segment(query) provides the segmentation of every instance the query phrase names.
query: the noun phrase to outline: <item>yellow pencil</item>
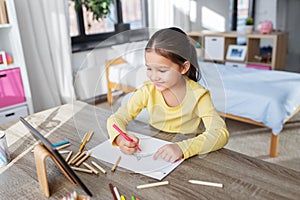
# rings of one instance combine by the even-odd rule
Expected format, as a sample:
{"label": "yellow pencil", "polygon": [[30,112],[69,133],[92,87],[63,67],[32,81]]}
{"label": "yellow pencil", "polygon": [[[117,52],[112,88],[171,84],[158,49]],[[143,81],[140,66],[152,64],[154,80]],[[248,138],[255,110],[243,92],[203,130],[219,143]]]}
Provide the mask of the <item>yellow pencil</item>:
{"label": "yellow pencil", "polygon": [[121,200],[126,200],[124,195],[121,195]]}
{"label": "yellow pencil", "polygon": [[93,134],[93,131],[90,131],[88,132],[87,141],[89,141]]}
{"label": "yellow pencil", "polygon": [[84,139],[83,140],[81,145],[79,149],[80,152],[83,150],[86,144],[88,136],[87,138],[87,135],[89,134],[86,134]]}

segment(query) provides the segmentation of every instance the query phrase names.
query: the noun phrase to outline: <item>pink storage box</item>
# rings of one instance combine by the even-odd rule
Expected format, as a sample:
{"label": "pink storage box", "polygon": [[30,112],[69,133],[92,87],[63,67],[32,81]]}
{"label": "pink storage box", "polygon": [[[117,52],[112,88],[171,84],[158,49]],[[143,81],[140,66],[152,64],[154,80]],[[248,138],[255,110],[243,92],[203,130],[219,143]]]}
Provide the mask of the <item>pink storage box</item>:
{"label": "pink storage box", "polygon": [[21,76],[19,68],[12,68],[14,69],[5,70],[1,70],[0,73],[0,108],[1,108],[13,105],[24,102],[26,101],[23,88]]}
{"label": "pink storage box", "polygon": [[264,66],[249,64],[247,64],[247,68],[253,68],[265,70],[271,70],[271,66]]}

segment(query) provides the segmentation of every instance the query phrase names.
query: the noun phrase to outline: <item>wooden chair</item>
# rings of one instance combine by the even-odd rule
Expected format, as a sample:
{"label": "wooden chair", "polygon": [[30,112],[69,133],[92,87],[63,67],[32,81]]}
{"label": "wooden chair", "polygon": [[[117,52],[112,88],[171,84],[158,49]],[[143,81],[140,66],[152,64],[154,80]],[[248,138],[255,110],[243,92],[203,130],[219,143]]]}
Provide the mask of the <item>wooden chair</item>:
{"label": "wooden chair", "polygon": [[107,101],[109,105],[112,105],[113,103],[113,93],[112,95],[113,90],[117,90],[122,91],[125,93],[136,91],[136,88],[133,87],[128,85],[111,81],[109,77],[110,77],[110,69],[115,66],[122,64],[127,63],[123,58],[119,57],[118,58],[107,60],[105,64],[106,68],[105,67],[106,71],[107,91]]}

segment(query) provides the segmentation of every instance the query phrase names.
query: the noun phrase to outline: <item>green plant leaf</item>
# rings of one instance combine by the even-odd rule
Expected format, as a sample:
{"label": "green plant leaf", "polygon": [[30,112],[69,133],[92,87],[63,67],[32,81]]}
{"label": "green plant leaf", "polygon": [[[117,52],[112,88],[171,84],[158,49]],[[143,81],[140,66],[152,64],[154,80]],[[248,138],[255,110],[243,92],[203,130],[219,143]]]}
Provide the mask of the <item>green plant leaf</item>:
{"label": "green plant leaf", "polygon": [[87,9],[85,10],[92,12],[93,16],[93,19],[100,20],[110,13],[110,5],[113,4],[113,0],[73,0],[75,3],[75,9],[77,9],[82,6],[83,6]]}

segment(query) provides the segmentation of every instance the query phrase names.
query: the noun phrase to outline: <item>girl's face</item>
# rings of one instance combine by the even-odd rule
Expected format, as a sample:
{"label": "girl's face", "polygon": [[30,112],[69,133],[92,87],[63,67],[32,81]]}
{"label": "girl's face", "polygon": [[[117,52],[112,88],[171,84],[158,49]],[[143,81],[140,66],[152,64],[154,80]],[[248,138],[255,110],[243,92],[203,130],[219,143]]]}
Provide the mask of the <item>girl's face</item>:
{"label": "girl's face", "polygon": [[145,54],[145,58],[147,70],[147,76],[154,84],[159,91],[163,91],[167,89],[170,89],[178,84],[180,84],[183,79],[181,73],[182,71],[179,65],[160,55],[155,52],[150,51],[152,52],[146,52]]}

